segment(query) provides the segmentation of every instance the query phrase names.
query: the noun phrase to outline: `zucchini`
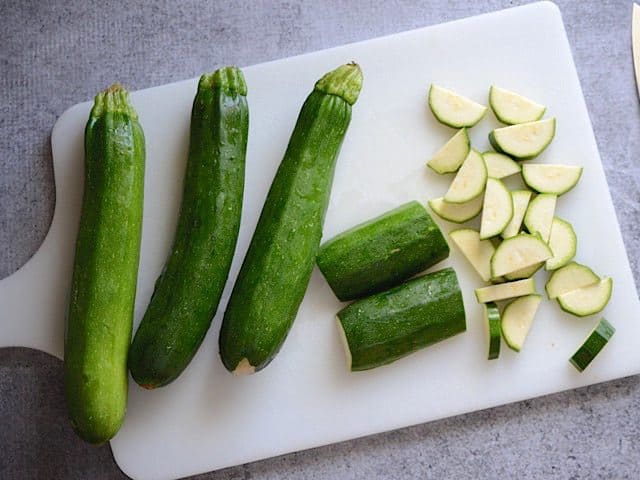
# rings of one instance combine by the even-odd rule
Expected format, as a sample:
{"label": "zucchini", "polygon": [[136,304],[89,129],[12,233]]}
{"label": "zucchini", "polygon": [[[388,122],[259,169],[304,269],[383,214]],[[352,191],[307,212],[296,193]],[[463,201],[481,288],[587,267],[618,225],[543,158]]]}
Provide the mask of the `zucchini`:
{"label": "zucchini", "polygon": [[510,238],[517,235],[520,231],[521,226],[532,194],[529,190],[517,190],[511,192],[513,207],[513,214],[510,221],[500,235],[505,239]]}
{"label": "zucchini", "polygon": [[539,263],[535,264],[528,267],[505,274],[504,277],[505,279],[510,281],[512,280],[523,279],[531,277],[544,265],[544,261]]}
{"label": "zucchini", "polygon": [[437,174],[443,174],[457,171],[464,161],[470,150],[470,140],[466,128],[462,128],[443,146],[436,152],[432,158],[428,161],[427,166],[434,170]]}
{"label": "zucchini", "polygon": [[523,222],[527,229],[532,234],[539,234],[544,242],[548,242],[551,232],[557,200],[556,194],[538,194],[529,204]]}
{"label": "zucchini", "polygon": [[546,111],[546,107],[537,103],[514,92],[495,86],[491,86],[489,94],[489,104],[497,119],[502,123],[512,125],[540,120]]}
{"label": "zucchini", "polygon": [[537,291],[533,277],[516,281],[503,283],[475,289],[476,300],[480,303],[484,303],[493,302],[510,298],[533,294]]}
{"label": "zucchini", "polygon": [[247,89],[242,72],[234,67],[226,67],[201,76],[192,108],[190,142],[183,191],[182,204],[173,246],[165,268],[157,281],[148,307],[130,348],[129,366],[133,379],[144,388],[154,388],[166,385],[176,379],[189,364],[206,335],[217,309],[227,278],[236,245],[241,216],[249,115],[246,97]]}
{"label": "zucchini", "polygon": [[503,335],[506,343],[514,351],[519,352],[523,346],[531,327],[542,298],[539,294],[530,294],[516,299],[509,303],[503,311],[501,325]]}
{"label": "zucchini", "polygon": [[131,335],[139,258],[143,205],[145,154],[144,135],[135,111],[129,101],[128,92],[117,84],[96,96],[85,131],[85,180],[80,223],[77,238],[69,307],[65,335],[64,384],[68,413],[73,427],[80,437],[91,443],[100,444],[112,438],[120,428],[126,411],[128,389],[127,356]]}
{"label": "zucchini", "polygon": [[486,239],[497,236],[503,231],[510,221],[513,215],[513,203],[510,191],[509,191],[501,180],[493,178],[487,178],[481,221],[480,236],[481,239]]}
{"label": "zucchini", "polygon": [[355,302],[341,310],[337,315],[339,329],[343,334],[350,371],[358,371],[370,369],[390,363],[420,349],[465,331],[466,324],[463,300],[455,272],[451,267],[416,278],[386,291]]}
{"label": "zucchini", "polygon": [[492,277],[498,277],[521,270],[544,261],[553,256],[551,251],[545,242],[541,239],[539,235],[520,234],[503,241],[497,248],[491,260],[491,271]]}
{"label": "zucchini", "polygon": [[445,202],[460,204],[468,202],[482,194],[485,188],[487,177],[487,170],[481,154],[475,150],[471,149],[467,157],[458,171],[444,197]]}
{"label": "zucchini", "polygon": [[272,183],[225,312],[219,338],[220,355],[223,363],[228,370],[237,374],[253,373],[267,366],[280,349],[293,323],[310,279],[322,234],[322,229],[329,198],[336,160],[351,119],[351,110],[359,95],[362,83],[362,75],[359,65],[353,63],[341,66],[320,79],[303,105],[283,159]]}
{"label": "zucchini", "polygon": [[545,289],[549,298],[552,299],[569,292],[598,283],[600,280],[599,276],[594,273],[593,270],[586,266],[575,262],[570,263],[554,271],[545,285]]}
{"label": "zucchini", "polygon": [[525,160],[533,158],[537,156],[547,147],[554,137],[556,128],[556,122],[554,117],[550,119],[524,123],[496,129],[489,133],[489,137],[490,143],[497,152],[506,154],[519,160]]}
{"label": "zucchini", "polygon": [[557,300],[560,306],[565,312],[581,317],[591,315],[602,311],[608,303],[612,294],[613,282],[610,277],[606,277],[597,283],[568,292],[558,296]]}
{"label": "zucchini", "polygon": [[466,203],[451,203],[447,202],[441,197],[433,199],[428,201],[428,204],[432,211],[445,220],[456,223],[463,223],[477,216],[482,209],[483,203],[483,196],[480,195]]}
{"label": "zucchini", "polygon": [[577,248],[577,237],[571,224],[563,220],[558,217],[554,217],[552,224],[550,236],[548,244],[554,256],[546,260],[545,266],[546,270],[555,270],[569,263],[575,256]]}
{"label": "zucchini", "polygon": [[482,240],[479,233],[475,230],[466,228],[450,231],[449,235],[453,243],[459,248],[463,255],[469,262],[482,279],[487,282],[491,280],[491,276],[490,261],[495,251],[495,247],[490,240]]}
{"label": "zucchini", "polygon": [[580,372],[584,371],[600,352],[613,336],[615,332],[615,328],[603,317],[582,344],[569,360],[572,365]]}
{"label": "zucchini", "polygon": [[482,155],[486,165],[488,177],[497,179],[501,179],[521,172],[521,165],[505,154],[493,152],[484,152]]}
{"label": "zucchini", "polygon": [[342,301],[351,300],[385,290],[403,281],[443,260],[449,256],[449,247],[439,228],[431,218],[426,210],[420,203],[413,201],[396,208],[384,214],[344,232],[325,243],[320,247],[316,263],[336,296]]}
{"label": "zucchini", "polygon": [[488,328],[489,341],[488,356],[488,360],[497,359],[499,356],[501,344],[501,318],[500,313],[496,304],[492,302],[485,304],[485,308],[484,312],[486,321]]}
{"label": "zucchini", "polygon": [[561,195],[572,189],[578,182],[581,177],[583,169],[582,167],[565,165],[539,164],[527,164],[522,167],[522,175],[523,179],[528,186],[539,193],[546,193],[550,194]]}
{"label": "zucchini", "polygon": [[484,116],[488,108],[452,91],[434,84],[432,84],[429,90],[428,99],[429,106],[436,119],[443,124],[454,128],[471,127],[478,123]]}

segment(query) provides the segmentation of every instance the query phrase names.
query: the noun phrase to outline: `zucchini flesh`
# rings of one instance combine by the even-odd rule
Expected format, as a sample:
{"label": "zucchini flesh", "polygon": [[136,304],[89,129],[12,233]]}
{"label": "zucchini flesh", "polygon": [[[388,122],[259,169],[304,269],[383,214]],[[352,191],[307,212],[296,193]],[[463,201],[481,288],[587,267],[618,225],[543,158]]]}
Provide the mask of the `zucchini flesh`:
{"label": "zucchini flesh", "polygon": [[560,306],[565,312],[581,317],[591,315],[602,311],[608,303],[612,294],[613,282],[610,277],[606,277],[599,282],[558,296],[557,300]]}
{"label": "zucchini flesh", "polygon": [[482,209],[483,203],[483,196],[481,195],[470,201],[465,203],[449,203],[445,201],[443,197],[436,198],[428,201],[429,206],[433,212],[443,219],[456,223],[463,223],[473,218],[479,214]]}
{"label": "zucchini flesh", "polygon": [[221,297],[232,261],[239,229],[242,205],[249,116],[246,97],[247,91],[242,72],[234,67],[224,67],[211,74],[202,75],[192,109],[189,154],[186,168],[181,209],[173,246],[166,266],[158,280],[148,307],[130,349],[129,366],[133,379],[145,388],[154,388],[166,385],[178,377],[191,361],[207,333]]}
{"label": "zucchini flesh", "polygon": [[420,203],[412,201],[342,233],[322,245],[317,256],[317,264],[336,296],[343,301],[350,300],[382,291],[401,282],[443,260],[449,256],[449,247],[439,228]]}
{"label": "zucchini flesh", "polygon": [[507,124],[517,124],[535,121],[539,120],[545,113],[546,107],[537,103],[514,92],[495,86],[490,86],[489,103],[497,119],[501,122]]}
{"label": "zucchini flesh", "polygon": [[362,85],[362,72],[357,64],[347,64],[329,73],[319,80],[303,105],[283,159],[273,181],[225,312],[219,338],[220,355],[223,363],[228,370],[237,374],[253,373],[267,366],[280,349],[292,325],[310,279],[322,234],[322,228],[328,203],[336,160],[350,121],[352,106],[356,101]]}
{"label": "zucchini flesh", "polygon": [[443,146],[440,148],[428,162],[427,165],[437,173],[442,174],[454,172],[458,170],[467,156],[470,150],[470,142],[466,128],[462,128]]}
{"label": "zucchini flesh", "polygon": [[490,240],[481,240],[479,233],[472,229],[459,229],[450,232],[449,235],[454,244],[459,248],[462,253],[482,279],[487,282],[491,280],[491,271],[490,262],[492,257],[495,252],[495,248]]}
{"label": "zucchini flesh", "polygon": [[65,335],[64,383],[68,413],[75,431],[86,441],[97,444],[105,443],[116,434],[124,418],[128,391],[127,354],[131,336],[140,247],[143,204],[145,153],[144,135],[136,114],[128,99],[128,93],[117,84],[96,96],[85,131],[85,180],[80,223],[77,238],[69,307]]}
{"label": "zucchini flesh", "polygon": [[496,304],[492,302],[485,304],[485,317],[487,322],[489,338],[488,360],[496,359],[499,357],[501,344],[501,320],[500,313]]}
{"label": "zucchini flesh", "polygon": [[531,327],[542,298],[541,295],[531,294],[532,295],[523,296],[514,300],[506,306],[503,312],[501,325],[504,338],[508,346],[514,351],[519,352],[523,346]]}
{"label": "zucchini flesh", "polygon": [[536,290],[535,281],[531,278],[530,278],[509,282],[478,288],[475,291],[476,298],[479,303],[493,302],[510,298],[533,294],[534,294]]}
{"label": "zucchini flesh", "polygon": [[584,371],[600,352],[612,337],[615,332],[615,328],[603,317],[594,328],[584,342],[569,360],[572,365],[580,372]]}
{"label": "zucchini flesh", "polygon": [[401,285],[358,301],[342,309],[337,316],[347,342],[348,349],[347,357],[351,359],[350,366],[351,371],[367,370],[390,363],[422,348],[467,330],[463,300],[455,272],[451,267],[445,269],[411,280]]}
{"label": "zucchini flesh", "polygon": [[600,279],[589,267],[575,262],[571,262],[566,265],[553,272],[545,286],[549,299],[553,299],[559,296],[572,291],[598,283]]}

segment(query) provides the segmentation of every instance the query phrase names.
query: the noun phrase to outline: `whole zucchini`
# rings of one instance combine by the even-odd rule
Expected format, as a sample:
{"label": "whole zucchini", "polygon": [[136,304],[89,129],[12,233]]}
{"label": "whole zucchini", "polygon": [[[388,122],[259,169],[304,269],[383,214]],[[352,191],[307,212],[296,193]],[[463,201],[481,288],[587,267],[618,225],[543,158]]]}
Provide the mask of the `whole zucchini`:
{"label": "whole zucchini", "polygon": [[420,349],[450,337],[466,330],[466,320],[463,300],[455,271],[451,268],[447,268],[411,280],[387,291],[379,293],[355,302],[341,310],[337,315],[339,326],[344,334],[349,366],[352,371],[366,370],[390,363]]}
{"label": "whole zucchini", "polygon": [[81,216],[77,239],[69,308],[65,336],[64,382],[68,412],[74,429],[86,441],[97,444],[105,442],[115,435],[124,419],[128,394],[127,354],[130,343],[139,258],[143,204],[145,149],[144,135],[136,114],[128,99],[128,93],[117,84],[96,96],[85,131],[85,181]]}
{"label": "whole zucchini", "polygon": [[449,247],[439,228],[422,205],[416,201],[412,201],[356,226],[340,234],[326,242],[320,247],[317,259],[317,264],[336,296],[343,301],[355,299],[385,290],[403,281],[443,260],[449,256]]}
{"label": "whole zucchini", "polygon": [[181,209],[173,247],[166,266],[158,280],[151,300],[130,349],[129,367],[135,381],[145,388],[160,387],[173,381],[189,364],[205,336],[218,306],[228,275],[236,245],[242,208],[249,115],[246,97],[247,89],[242,72],[234,67],[226,67],[201,77],[192,110],[190,142]]}
{"label": "whole zucchini", "polygon": [[330,193],[335,163],[350,121],[352,105],[356,102],[362,83],[362,72],[357,64],[342,65],[321,78],[303,105],[283,159],[274,178],[224,316],[219,339],[220,354],[225,367],[236,374],[252,373],[265,367],[279,351],[295,318],[312,273]]}

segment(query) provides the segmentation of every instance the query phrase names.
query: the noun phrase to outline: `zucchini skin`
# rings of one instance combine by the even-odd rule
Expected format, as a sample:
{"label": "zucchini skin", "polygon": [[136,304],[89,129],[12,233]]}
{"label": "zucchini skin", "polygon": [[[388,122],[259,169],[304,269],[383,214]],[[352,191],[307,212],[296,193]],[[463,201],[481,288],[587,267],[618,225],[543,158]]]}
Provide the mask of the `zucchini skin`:
{"label": "zucchini skin", "polygon": [[122,424],[126,409],[128,389],[127,356],[131,335],[139,258],[143,205],[145,154],[144,133],[128,100],[128,94],[121,86],[115,85],[97,95],[85,131],[85,181],[80,222],[77,238],[69,307],[65,335],[64,382],[68,412],[72,425],[79,436],[90,443],[101,444],[114,436]]}
{"label": "zucchini skin", "polygon": [[225,312],[219,338],[220,356],[225,367],[236,374],[254,373],[267,366],[280,349],[293,323],[309,282],[321,237],[337,157],[351,118],[351,106],[357,99],[362,83],[362,74],[357,64],[347,64],[329,73],[319,80],[303,105],[283,159],[273,181]]}
{"label": "zucchini skin", "polygon": [[448,257],[450,252],[449,247],[439,228],[422,205],[416,201],[412,201],[387,212],[369,221],[356,226],[336,236],[321,246],[317,258],[317,264],[336,296],[343,302],[383,291],[409,278]]}
{"label": "zucchini skin", "polygon": [[217,309],[228,275],[236,245],[240,224],[244,188],[245,166],[249,120],[246,85],[242,72],[234,67],[226,67],[201,77],[192,110],[189,154],[186,169],[181,209],[172,250],[164,270],[157,281],[152,298],[130,348],[129,366],[133,379],[144,388],[155,388],[167,385],[179,376],[191,361],[206,335]]}
{"label": "zucchini skin", "polygon": [[361,371],[388,364],[420,349],[450,337],[466,330],[466,320],[463,300],[455,271],[451,267],[419,277],[386,291],[355,302],[338,312],[337,317],[344,334],[350,354],[350,370]]}

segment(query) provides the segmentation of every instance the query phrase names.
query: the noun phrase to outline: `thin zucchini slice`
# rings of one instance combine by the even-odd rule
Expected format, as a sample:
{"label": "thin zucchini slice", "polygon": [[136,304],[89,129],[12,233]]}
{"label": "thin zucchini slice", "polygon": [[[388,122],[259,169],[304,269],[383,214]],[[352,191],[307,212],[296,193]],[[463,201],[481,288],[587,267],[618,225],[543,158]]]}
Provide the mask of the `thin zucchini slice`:
{"label": "thin zucchini slice", "polygon": [[555,270],[569,263],[575,256],[577,248],[577,237],[571,224],[555,216],[552,223],[551,233],[548,244],[554,256],[547,260],[545,266],[546,270]]}
{"label": "thin zucchini slice", "polygon": [[499,179],[507,177],[521,172],[521,165],[505,154],[495,152],[486,152],[482,154],[487,168],[488,177]]}
{"label": "thin zucchini slice", "polygon": [[546,111],[546,107],[531,100],[512,91],[491,85],[489,95],[489,104],[496,117],[500,122],[511,125],[535,121],[540,120]]}
{"label": "thin zucchini slice", "polygon": [[522,167],[522,177],[527,185],[538,192],[543,193],[549,193],[558,195],[562,195],[572,189],[578,182],[582,174],[583,168],[578,166],[543,164],[527,164]]}
{"label": "thin zucchini slice", "polygon": [[598,283],[600,280],[599,276],[594,273],[593,270],[586,266],[575,262],[571,262],[566,265],[553,272],[546,284],[545,287],[549,299],[553,299],[570,292],[576,290]]}
{"label": "thin zucchini slice", "polygon": [[481,195],[484,190],[487,178],[487,172],[485,164],[481,154],[475,150],[471,149],[467,157],[458,171],[444,197],[444,200],[451,203],[466,203]]}
{"label": "thin zucchini slice", "polygon": [[468,155],[471,148],[468,134],[466,128],[462,128],[448,141],[440,148],[428,162],[427,165],[438,174],[442,174],[456,172],[460,167]]}
{"label": "thin zucchini slice", "polygon": [[490,261],[495,251],[495,248],[490,240],[481,240],[478,232],[472,229],[459,229],[451,232],[449,235],[453,243],[459,248],[462,253],[482,279],[487,282],[491,280]]}
{"label": "thin zucchini slice", "polygon": [[583,343],[569,360],[572,365],[580,372],[584,371],[600,352],[613,336],[616,330],[605,318],[601,318],[598,323]]}
{"label": "thin zucchini slice", "polygon": [[496,129],[489,134],[489,139],[491,144],[496,151],[507,154],[517,159],[524,160],[530,159],[536,157],[547,147],[554,137],[556,128],[556,123],[555,118],[509,126]]}
{"label": "thin zucchini slice", "polygon": [[531,278],[498,284],[485,287],[477,288],[475,291],[476,298],[479,303],[485,303],[532,294],[536,293],[535,281]]}
{"label": "thin zucchini slice", "polygon": [[542,296],[537,294],[532,294],[518,298],[507,305],[504,310],[502,316],[502,331],[505,341],[510,348],[517,352],[521,351],[534,319],[542,298]]}
{"label": "thin zucchini slice", "polygon": [[434,115],[439,122],[445,125],[456,128],[471,127],[478,123],[483,118],[488,108],[452,91],[434,84],[432,84],[429,90],[428,98],[429,106]]}
{"label": "thin zucchini slice", "polygon": [[556,298],[560,306],[565,312],[581,317],[588,316],[602,311],[608,303],[612,294],[613,282],[610,277],[606,277],[599,282],[595,284],[565,293]]}
{"label": "thin zucchini slice", "polygon": [[501,320],[500,313],[496,304],[492,302],[485,304],[485,317],[488,328],[489,339],[488,360],[496,359],[499,357],[501,344]]}
{"label": "thin zucchini slice", "polygon": [[432,211],[442,218],[451,222],[458,223],[463,223],[477,216],[482,209],[483,203],[483,196],[481,195],[465,203],[451,203],[447,202],[441,197],[429,200],[428,204]]}
{"label": "thin zucchini slice", "polygon": [[505,274],[504,278],[509,281],[514,280],[529,278],[533,276],[544,264],[544,262],[541,262],[525,268],[506,274]]}
{"label": "thin zucchini slice", "polygon": [[548,242],[550,235],[556,206],[557,198],[556,194],[545,194],[538,194],[530,203],[527,209],[524,219],[524,224],[529,232],[533,234],[538,233],[544,242]]}
{"label": "thin zucchini slice", "polygon": [[528,190],[517,190],[511,192],[513,207],[513,214],[510,221],[500,235],[505,239],[516,236],[520,231],[521,226],[531,198],[532,192]]}
{"label": "thin zucchini slice", "polygon": [[503,241],[497,248],[491,260],[491,269],[492,277],[496,277],[515,272],[547,260],[552,257],[552,253],[547,244],[538,235],[524,234],[520,234]]}
{"label": "thin zucchini slice", "polygon": [[481,221],[480,238],[485,239],[499,235],[504,229],[512,218],[513,212],[513,204],[510,191],[506,187],[500,180],[493,178],[488,178],[484,197],[483,210]]}

